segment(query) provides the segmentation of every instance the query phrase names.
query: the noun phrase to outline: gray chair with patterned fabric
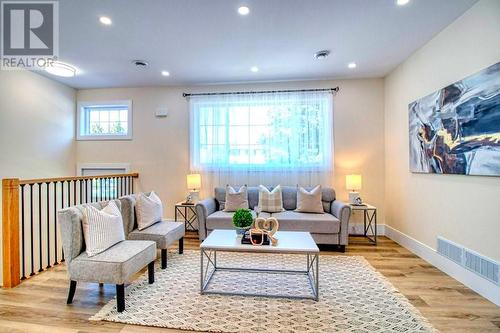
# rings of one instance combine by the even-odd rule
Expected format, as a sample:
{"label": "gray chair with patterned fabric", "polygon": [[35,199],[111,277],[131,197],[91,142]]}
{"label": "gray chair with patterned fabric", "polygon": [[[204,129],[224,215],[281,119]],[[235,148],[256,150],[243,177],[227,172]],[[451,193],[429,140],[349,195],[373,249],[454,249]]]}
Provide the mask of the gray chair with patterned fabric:
{"label": "gray chair with patterned fabric", "polygon": [[[99,254],[89,257],[85,251],[85,242],[82,229],[83,209],[84,205],[79,205],[58,211],[58,221],[60,228],[67,269],[70,281],[70,286],[67,303],[71,305],[75,293],[77,282],[90,282],[112,284],[116,284],[117,306],[118,312],[122,312],[125,308],[124,284],[129,281],[132,276],[148,265],[149,284],[154,283],[154,262],[156,258],[156,247],[153,241],[137,241],[125,240],[116,244]],[[127,207],[122,206],[119,200],[113,200],[120,209],[123,216],[128,216]],[[104,208],[109,202],[99,202],[88,204],[98,209]],[[129,219],[123,218],[124,228],[128,228]]]}
{"label": "gray chair with patterned fabric", "polygon": [[142,230],[137,229],[137,222],[135,208],[138,193],[126,196],[120,198],[120,200],[129,220],[131,221],[128,225],[129,229],[125,229],[125,235],[128,240],[150,240],[156,242],[157,248],[161,250],[161,268],[164,269],[167,267],[167,248],[178,241],[179,243],[179,254],[183,253],[185,230],[184,223],[167,220],[163,220],[152,225]]}

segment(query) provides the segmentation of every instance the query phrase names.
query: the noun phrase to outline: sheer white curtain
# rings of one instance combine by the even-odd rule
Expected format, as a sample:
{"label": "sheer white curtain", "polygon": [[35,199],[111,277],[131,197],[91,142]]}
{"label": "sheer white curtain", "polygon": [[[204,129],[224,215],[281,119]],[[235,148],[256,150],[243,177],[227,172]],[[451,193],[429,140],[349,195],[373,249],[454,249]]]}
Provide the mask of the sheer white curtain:
{"label": "sheer white curtain", "polygon": [[190,111],[190,171],[202,174],[202,196],[211,196],[214,187],[229,184],[237,185],[246,184],[250,186],[262,184],[271,185],[279,184],[309,186],[319,184],[327,186],[332,184],[333,162],[333,125],[332,92],[304,92],[233,94],[202,96],[193,96],[189,97]]}

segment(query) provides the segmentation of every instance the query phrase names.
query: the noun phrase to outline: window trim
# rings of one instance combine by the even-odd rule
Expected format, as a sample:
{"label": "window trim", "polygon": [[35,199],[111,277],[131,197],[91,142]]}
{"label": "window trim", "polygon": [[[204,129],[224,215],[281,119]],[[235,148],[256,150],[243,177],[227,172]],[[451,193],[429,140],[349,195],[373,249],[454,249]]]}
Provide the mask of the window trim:
{"label": "window trim", "polygon": [[[78,101],[77,106],[76,133],[76,141],[94,141],[117,140],[132,140],[133,136],[132,130],[133,128],[133,117],[132,100],[113,100],[109,101]],[[84,107],[95,106],[111,106],[114,105],[126,105],[128,108],[127,131],[127,135],[82,135],[81,130],[83,111]]]}
{"label": "window trim", "polygon": [[[77,163],[76,172],[77,176],[83,176],[83,170],[99,169],[109,169],[110,171],[124,169],[125,173],[130,173],[131,168],[131,164],[129,163]],[[112,174],[112,172],[109,173]]]}

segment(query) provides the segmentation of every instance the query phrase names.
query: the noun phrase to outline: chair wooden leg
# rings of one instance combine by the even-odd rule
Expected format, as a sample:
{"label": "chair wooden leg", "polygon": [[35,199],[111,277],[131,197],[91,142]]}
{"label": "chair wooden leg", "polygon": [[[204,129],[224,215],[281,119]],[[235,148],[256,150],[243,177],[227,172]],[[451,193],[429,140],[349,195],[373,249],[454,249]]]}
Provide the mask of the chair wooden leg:
{"label": "chair wooden leg", "polygon": [[166,269],[167,267],[167,249],[161,249],[161,267],[162,269]]}
{"label": "chair wooden leg", "polygon": [[184,248],[184,237],[183,237],[179,239],[179,254],[183,254]]}
{"label": "chair wooden leg", "polygon": [[71,280],[70,282],[70,286],[67,300],[67,304],[71,304],[73,300],[76,289],[77,281]]}
{"label": "chair wooden leg", "polygon": [[125,309],[125,301],[124,284],[119,284],[121,285],[116,285],[117,306],[117,311],[119,312],[123,312]]}
{"label": "chair wooden leg", "polygon": [[154,261],[152,261],[152,262],[148,264],[148,280],[149,284],[153,284],[154,282]]}

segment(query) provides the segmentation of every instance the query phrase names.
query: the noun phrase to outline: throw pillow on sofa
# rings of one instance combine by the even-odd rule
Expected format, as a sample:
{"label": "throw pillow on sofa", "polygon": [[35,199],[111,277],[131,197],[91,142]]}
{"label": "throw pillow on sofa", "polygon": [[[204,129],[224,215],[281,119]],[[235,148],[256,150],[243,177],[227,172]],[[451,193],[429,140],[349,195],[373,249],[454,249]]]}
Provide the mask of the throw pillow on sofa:
{"label": "throw pillow on sofa", "polygon": [[280,185],[276,186],[271,192],[265,186],[261,185],[259,187],[259,199],[258,208],[260,212],[264,212],[273,213],[280,212],[284,211],[283,204],[282,191]]}
{"label": "throw pillow on sofa", "polygon": [[295,211],[299,212],[310,213],[324,213],[322,201],[322,190],[320,184],[310,191],[308,191],[302,187],[298,187],[297,192],[297,207]]}
{"label": "throw pillow on sofa", "polygon": [[156,195],[154,191],[150,192],[149,196],[143,193],[140,193],[137,199],[136,204],[136,210],[138,229],[142,230],[162,220],[163,210],[161,199]]}
{"label": "throw pillow on sofa", "polygon": [[223,211],[228,212],[234,212],[240,208],[247,209],[249,208],[248,195],[247,186],[245,185],[241,186],[237,192],[232,186],[226,185],[225,200],[224,207]]}
{"label": "throw pillow on sofa", "polygon": [[86,252],[89,257],[96,255],[106,250],[117,243],[125,240],[122,216],[120,210],[114,201],[110,201],[108,205],[101,210],[89,205],[83,207],[83,232],[86,245]]}

